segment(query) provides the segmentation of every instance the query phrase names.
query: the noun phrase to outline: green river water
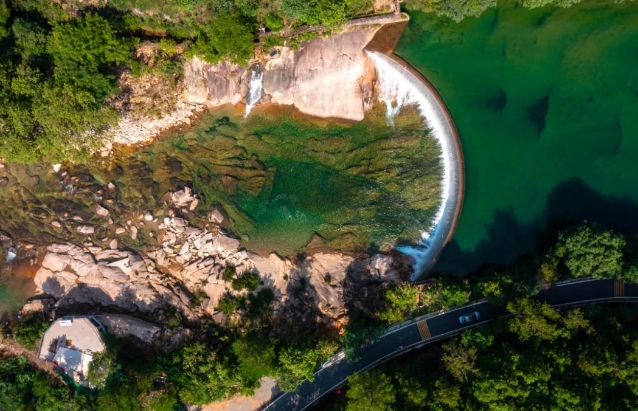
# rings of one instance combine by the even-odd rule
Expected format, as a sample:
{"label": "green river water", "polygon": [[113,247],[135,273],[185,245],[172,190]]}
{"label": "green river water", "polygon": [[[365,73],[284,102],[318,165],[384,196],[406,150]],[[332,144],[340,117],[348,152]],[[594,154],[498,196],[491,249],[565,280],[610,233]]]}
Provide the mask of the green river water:
{"label": "green river water", "polygon": [[638,229],[638,94],[638,4],[614,4],[610,2],[587,2],[564,9],[550,7],[528,10],[511,2],[501,2],[498,8],[486,11],[480,18],[469,18],[458,24],[431,14],[415,13],[397,48],[396,52],[427,77],[438,89],[449,108],[459,130],[466,162],[466,196],[462,215],[453,241],[437,269],[466,272],[482,262],[506,262],[525,250],[533,249],[538,231],[585,219],[600,222],[625,234]]}

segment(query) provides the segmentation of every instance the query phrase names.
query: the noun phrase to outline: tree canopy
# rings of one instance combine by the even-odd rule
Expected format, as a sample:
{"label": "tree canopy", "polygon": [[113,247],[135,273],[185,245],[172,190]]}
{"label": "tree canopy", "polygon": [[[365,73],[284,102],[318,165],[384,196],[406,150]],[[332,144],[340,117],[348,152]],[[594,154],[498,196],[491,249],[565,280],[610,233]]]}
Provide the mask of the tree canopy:
{"label": "tree canopy", "polygon": [[559,233],[558,240],[555,250],[555,255],[561,259],[574,277],[617,278],[621,275],[623,266],[623,249],[626,243],[623,237],[607,230],[587,224],[565,230]]}

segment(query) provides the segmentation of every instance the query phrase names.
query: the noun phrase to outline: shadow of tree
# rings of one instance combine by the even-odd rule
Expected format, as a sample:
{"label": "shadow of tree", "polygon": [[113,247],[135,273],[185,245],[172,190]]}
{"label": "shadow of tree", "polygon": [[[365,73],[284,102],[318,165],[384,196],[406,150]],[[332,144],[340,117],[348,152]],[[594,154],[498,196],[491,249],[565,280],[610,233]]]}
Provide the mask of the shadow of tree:
{"label": "shadow of tree", "polygon": [[545,210],[529,223],[520,223],[511,210],[506,211],[500,210],[495,211],[493,220],[487,228],[487,237],[476,244],[473,250],[463,250],[454,239],[446,248],[434,271],[439,272],[447,272],[459,275],[467,274],[486,264],[507,264],[512,262],[523,253],[545,249],[554,242],[558,231],[572,224],[586,220],[603,226],[626,236],[638,233],[638,204],[629,198],[619,198],[611,196],[604,196],[595,191],[580,179],[575,178],[561,182],[554,187],[547,197]]}
{"label": "shadow of tree", "polygon": [[50,295],[50,296],[58,298],[64,295],[66,291],[64,287],[60,284],[59,280],[53,277],[50,277],[45,280],[41,287],[42,290],[45,295]]}

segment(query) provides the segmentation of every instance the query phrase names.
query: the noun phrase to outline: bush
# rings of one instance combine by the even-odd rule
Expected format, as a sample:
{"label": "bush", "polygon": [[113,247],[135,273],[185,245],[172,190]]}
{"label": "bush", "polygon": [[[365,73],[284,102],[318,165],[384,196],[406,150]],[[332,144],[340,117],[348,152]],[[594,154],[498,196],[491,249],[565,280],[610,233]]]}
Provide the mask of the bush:
{"label": "bush", "polygon": [[224,270],[222,275],[222,279],[225,281],[232,281],[234,277],[236,274],[236,268],[233,266],[226,266]]}
{"label": "bush", "polygon": [[40,343],[43,335],[51,323],[46,320],[42,313],[35,313],[22,319],[16,326],[13,331],[17,342],[26,348],[32,350],[36,349]]}
{"label": "bush", "polygon": [[232,280],[232,285],[233,290],[238,291],[246,290],[250,291],[254,291],[258,286],[262,284],[260,277],[256,274],[252,272],[247,272],[239,277]]}

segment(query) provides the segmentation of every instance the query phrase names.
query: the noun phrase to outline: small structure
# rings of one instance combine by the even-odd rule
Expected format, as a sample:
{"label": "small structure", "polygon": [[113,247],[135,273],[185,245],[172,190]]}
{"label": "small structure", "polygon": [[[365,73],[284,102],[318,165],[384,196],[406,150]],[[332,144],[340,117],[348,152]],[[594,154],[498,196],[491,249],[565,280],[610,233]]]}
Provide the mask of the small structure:
{"label": "small structure", "polygon": [[84,386],[91,386],[86,377],[94,354],[103,352],[106,348],[98,328],[103,329],[102,325],[93,317],[64,317],[53,322],[43,336],[39,351],[39,358],[51,362],[76,382]]}

